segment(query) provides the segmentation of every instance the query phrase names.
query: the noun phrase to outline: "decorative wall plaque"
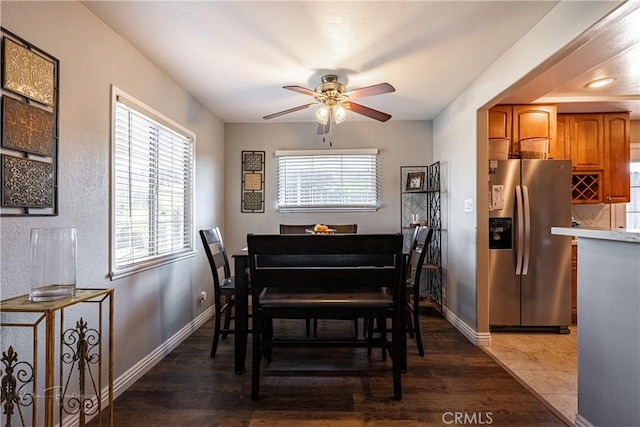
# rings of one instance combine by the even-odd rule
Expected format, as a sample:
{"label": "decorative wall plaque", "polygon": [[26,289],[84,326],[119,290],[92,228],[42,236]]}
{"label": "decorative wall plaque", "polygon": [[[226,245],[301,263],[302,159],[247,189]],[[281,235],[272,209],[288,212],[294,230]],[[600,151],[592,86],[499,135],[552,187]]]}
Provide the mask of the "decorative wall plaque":
{"label": "decorative wall plaque", "polygon": [[3,47],[3,87],[7,89],[49,106],[54,106],[54,94],[55,90],[54,69],[54,63],[35,52],[22,46],[9,38],[5,37]]}
{"label": "decorative wall plaque", "polygon": [[260,213],[264,213],[264,188],[265,166],[265,151],[242,151],[242,190],[241,212]]}
{"label": "decorative wall plaque", "polygon": [[15,34],[0,26],[2,48],[0,54],[0,92],[2,96],[1,105],[0,126],[0,216],[54,216],[58,214],[57,179],[58,167],[58,146],[59,60]]}
{"label": "decorative wall plaque", "polygon": [[244,192],[243,195],[243,212],[264,212],[264,205],[261,192]]}
{"label": "decorative wall plaque", "polygon": [[244,184],[245,190],[249,190],[256,191],[262,190],[262,180],[263,174],[259,173],[244,173]]}
{"label": "decorative wall plaque", "polygon": [[49,163],[5,155],[1,155],[2,173],[2,206],[15,207],[25,207],[44,208],[53,206],[53,165]]}
{"label": "decorative wall plaque", "polygon": [[5,95],[3,96],[2,135],[2,146],[8,148],[49,157],[53,157],[54,129],[55,118],[53,113],[25,103]]}

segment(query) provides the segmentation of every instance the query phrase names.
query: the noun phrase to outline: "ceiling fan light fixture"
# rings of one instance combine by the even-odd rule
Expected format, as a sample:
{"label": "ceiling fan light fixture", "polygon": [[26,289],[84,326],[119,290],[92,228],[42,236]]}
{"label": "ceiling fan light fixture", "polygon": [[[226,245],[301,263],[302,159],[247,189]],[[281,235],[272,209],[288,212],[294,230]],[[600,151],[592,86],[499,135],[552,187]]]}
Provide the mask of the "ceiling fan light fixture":
{"label": "ceiling fan light fixture", "polygon": [[346,120],[346,110],[342,104],[338,104],[335,109],[334,114],[334,120],[336,124],[340,124]]}
{"label": "ceiling fan light fixture", "polygon": [[616,79],[612,78],[602,78],[604,79],[599,79],[591,82],[586,85],[587,88],[593,89],[602,87],[611,84]]}
{"label": "ceiling fan light fixture", "polygon": [[323,125],[325,125],[328,123],[330,114],[329,113],[329,109],[326,105],[322,105],[316,112],[316,116],[317,122]]}

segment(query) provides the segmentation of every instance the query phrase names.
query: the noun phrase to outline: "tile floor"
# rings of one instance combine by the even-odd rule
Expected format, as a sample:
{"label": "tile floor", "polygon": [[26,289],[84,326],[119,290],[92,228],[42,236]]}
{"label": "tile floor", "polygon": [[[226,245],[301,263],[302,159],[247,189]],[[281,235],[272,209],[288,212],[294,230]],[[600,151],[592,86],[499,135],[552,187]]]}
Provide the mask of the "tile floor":
{"label": "tile floor", "polygon": [[571,334],[492,332],[491,337],[491,345],[484,347],[485,351],[514,376],[527,388],[542,399],[546,405],[569,425],[574,425],[577,408],[577,331],[575,325],[570,328]]}

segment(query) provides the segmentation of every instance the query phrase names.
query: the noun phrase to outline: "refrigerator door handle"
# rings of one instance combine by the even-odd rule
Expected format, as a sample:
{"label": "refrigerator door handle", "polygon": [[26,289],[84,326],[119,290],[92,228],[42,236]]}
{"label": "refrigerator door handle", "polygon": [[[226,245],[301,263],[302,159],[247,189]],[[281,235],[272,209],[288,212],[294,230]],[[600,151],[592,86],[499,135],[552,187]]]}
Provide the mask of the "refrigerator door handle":
{"label": "refrigerator door handle", "polygon": [[524,210],[522,194],[522,187],[517,185],[515,189],[516,193],[516,215],[517,231],[516,254],[516,266],[515,275],[522,275],[523,248],[524,242]]}
{"label": "refrigerator door handle", "polygon": [[529,193],[527,185],[522,187],[523,193],[523,197],[524,201],[523,205],[524,215],[524,251],[523,258],[522,275],[527,275],[530,257],[531,226],[531,210]]}

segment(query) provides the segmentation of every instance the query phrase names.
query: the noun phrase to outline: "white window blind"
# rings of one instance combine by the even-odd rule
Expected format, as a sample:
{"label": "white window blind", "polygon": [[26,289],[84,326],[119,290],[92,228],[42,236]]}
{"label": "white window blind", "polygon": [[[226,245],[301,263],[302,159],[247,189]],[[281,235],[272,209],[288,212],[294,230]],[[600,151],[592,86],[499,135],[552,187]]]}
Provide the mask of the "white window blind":
{"label": "white window blind", "polygon": [[635,162],[630,162],[630,171],[631,175],[630,184],[630,203],[626,203],[626,227],[632,229],[640,229],[640,161]]}
{"label": "white window blind", "polygon": [[362,150],[276,151],[278,180],[278,210],[374,210],[378,208],[378,160],[378,149],[366,149]]}
{"label": "white window blind", "polygon": [[114,145],[112,167],[112,243],[111,276],[127,274],[171,261],[193,253],[194,248],[193,213],[193,151],[194,137],[174,123],[133,100],[120,94],[115,97],[114,128]]}

